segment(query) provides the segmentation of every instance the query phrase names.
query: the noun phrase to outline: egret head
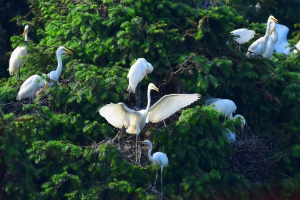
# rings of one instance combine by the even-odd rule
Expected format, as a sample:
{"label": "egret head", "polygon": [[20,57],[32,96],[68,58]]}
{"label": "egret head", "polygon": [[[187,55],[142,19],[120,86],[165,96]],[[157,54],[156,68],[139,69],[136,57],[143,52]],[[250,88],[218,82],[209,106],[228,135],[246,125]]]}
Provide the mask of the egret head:
{"label": "egret head", "polygon": [[236,114],[233,119],[237,119],[241,126],[242,132],[244,129],[246,124],[246,120],[245,119],[242,115],[238,114]]}
{"label": "egret head", "polygon": [[159,92],[159,89],[152,83],[151,82],[148,86],[148,90],[154,90],[158,92]]}
{"label": "egret head", "polygon": [[152,73],[153,69],[153,68],[152,64],[148,62],[147,64],[147,68],[146,72],[148,73]]}
{"label": "egret head", "polygon": [[65,55],[66,54],[73,55],[73,52],[69,50],[62,46],[61,46],[57,49],[56,54],[59,55]]}
{"label": "egret head", "polygon": [[278,22],[278,21],[274,16],[270,15],[268,19],[268,23],[271,22],[279,23]]}
{"label": "egret head", "polygon": [[23,36],[25,39],[26,42],[27,40],[27,35],[29,28],[29,27],[27,24],[24,29]]}

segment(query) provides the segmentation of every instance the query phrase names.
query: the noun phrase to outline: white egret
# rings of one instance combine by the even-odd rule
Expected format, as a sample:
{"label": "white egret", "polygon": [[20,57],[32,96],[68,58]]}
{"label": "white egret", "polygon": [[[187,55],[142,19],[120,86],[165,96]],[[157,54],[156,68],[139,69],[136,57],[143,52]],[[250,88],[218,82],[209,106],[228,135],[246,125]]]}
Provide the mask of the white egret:
{"label": "white egret", "polygon": [[225,115],[225,121],[226,119],[226,118],[233,119],[233,114],[236,110],[237,108],[235,104],[232,100],[227,99],[213,98],[209,98],[205,100],[207,106],[208,105],[214,105],[214,107],[215,109]]}
{"label": "white egret", "polygon": [[270,59],[274,52],[275,46],[275,44],[278,40],[278,34],[276,29],[276,25],[275,22],[271,22],[270,28],[271,26],[270,35],[267,42],[266,49],[262,56],[267,59]]}
{"label": "white egret", "polygon": [[235,103],[231,100],[227,99],[213,98],[208,98],[205,101],[207,106],[208,105],[214,105],[214,108],[219,112],[225,115],[225,121],[226,119],[227,118],[233,120],[237,119],[240,120],[242,130],[243,130],[245,125],[246,125],[246,121],[244,117],[242,115],[236,114],[233,118],[233,113],[236,111],[237,107]]}
{"label": "white egret", "polygon": [[32,103],[35,94],[38,90],[42,88],[46,88],[48,87],[48,83],[45,80],[45,79],[38,75],[33,75],[29,77],[21,86],[17,96],[16,99],[20,101],[20,100],[29,99]]}
{"label": "white egret", "polygon": [[57,69],[54,71],[52,71],[46,75],[49,77],[49,78],[51,82],[50,81],[49,87],[52,87],[54,84],[54,82],[58,82],[60,75],[62,71],[63,66],[62,59],[62,55],[67,55],[65,54],[73,55],[73,52],[69,50],[62,46],[61,46],[57,49],[56,53],[58,64]]}
{"label": "white egret", "polygon": [[[15,72],[19,71],[18,76],[20,79],[20,68],[25,64],[27,53],[27,49],[26,45],[24,46],[18,46],[12,53],[9,62],[9,74],[12,76]],[[25,43],[27,40],[28,42],[28,33],[29,27],[27,24],[24,29],[23,35]]]}
{"label": "white egret", "polygon": [[138,58],[134,64],[131,67],[128,73],[127,77],[129,80],[128,90],[130,94],[131,93],[135,94],[137,85],[139,85],[139,89],[135,97],[136,101],[136,107],[138,108],[140,107],[139,102],[140,104],[140,89],[141,83],[140,83],[145,76],[147,77],[147,74],[152,72],[153,71],[153,67],[146,59],[142,58]]}
{"label": "white egret", "polygon": [[235,41],[240,44],[243,44],[247,42],[254,37],[255,33],[255,31],[246,29],[244,28],[240,28],[242,29],[237,29],[233,31],[230,32],[232,36],[233,36]]}
{"label": "white egret", "polygon": [[156,168],[156,176],[154,186],[155,191],[156,189],[156,185],[158,174],[158,167],[160,167],[161,171],[161,198],[163,194],[163,177],[162,179],[163,168],[168,165],[168,159],[167,155],[161,152],[157,152],[152,155],[154,156],[151,156],[152,148],[152,144],[149,140],[145,140],[143,141],[136,141],[139,143],[144,144],[149,146],[148,152],[148,156],[149,160],[155,164]]}
{"label": "white egret", "polygon": [[[60,75],[62,71],[63,66],[62,59],[62,55],[67,55],[65,54],[73,55],[73,52],[69,50],[62,46],[61,46],[57,49],[56,53],[58,64],[57,69],[54,71],[52,71],[46,75],[48,76],[50,80],[49,87],[51,87],[55,84],[54,83],[58,82]],[[46,89],[47,88],[41,88],[38,92],[37,90],[36,96]],[[42,74],[45,75],[47,74]]]}
{"label": "white egret", "polygon": [[[142,130],[146,123],[151,122],[155,123],[163,120],[169,117],[177,111],[184,107],[189,105],[200,98],[201,94],[172,94],[166,95],[157,101],[154,105],[150,107],[151,101],[151,90],[160,91],[152,82],[148,86],[147,95],[148,101],[146,109],[136,111],[129,108],[123,103],[119,103],[115,104],[111,103],[104,106],[99,110],[99,114],[103,117],[112,125],[120,129],[123,127],[127,128],[126,132],[130,134],[136,134],[136,142],[140,132]],[[136,149],[136,163],[137,161],[137,147]]]}
{"label": "white egret", "polygon": [[272,22],[273,22],[277,23],[278,21],[275,17],[271,15],[268,19],[267,23],[267,27],[266,32],[264,36],[258,39],[249,46],[246,56],[249,58],[253,58],[263,54],[264,53],[266,49],[266,45],[269,37],[270,31],[270,26]]}
{"label": "white egret", "polygon": [[276,53],[284,54],[289,56],[291,48],[289,43],[287,39],[288,31],[289,33],[289,28],[287,26],[280,24],[276,24],[276,29],[278,33],[278,41],[276,43],[274,48]]}

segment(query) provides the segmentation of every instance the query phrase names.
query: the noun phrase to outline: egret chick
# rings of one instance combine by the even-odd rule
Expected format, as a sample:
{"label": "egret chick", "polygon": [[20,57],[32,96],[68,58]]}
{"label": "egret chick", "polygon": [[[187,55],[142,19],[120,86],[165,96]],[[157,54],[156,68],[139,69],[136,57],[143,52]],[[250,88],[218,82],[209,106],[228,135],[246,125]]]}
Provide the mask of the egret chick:
{"label": "egret chick", "polygon": [[41,88],[46,88],[48,87],[48,83],[42,77],[38,75],[33,75],[29,77],[21,86],[17,96],[16,99],[20,101],[21,100],[28,99],[32,102],[34,98],[35,93]]}
{"label": "egret chick", "polygon": [[163,168],[167,166],[168,164],[168,159],[167,155],[161,152],[157,152],[152,155],[154,156],[151,156],[152,148],[152,144],[149,140],[146,140],[142,141],[136,141],[139,143],[147,145],[149,147],[148,152],[148,156],[149,160],[155,164],[156,168],[156,176],[154,186],[155,191],[156,189],[156,185],[158,174],[158,167],[160,167],[161,171],[161,198],[163,195],[163,177],[162,179]]}
{"label": "egret chick", "polygon": [[[9,62],[9,73],[11,76],[18,71],[18,78],[20,78],[20,68],[25,64],[27,53],[27,47],[26,45],[24,46],[18,46],[12,53]],[[23,35],[25,43],[27,40],[28,42],[28,33],[29,27],[27,24],[24,29]]]}
{"label": "egret chick", "polygon": [[[152,82],[148,86],[147,95],[148,101],[146,109],[141,110],[137,111],[129,108],[123,103],[119,103],[115,104],[111,103],[104,106],[99,109],[99,114],[103,117],[112,125],[120,129],[123,127],[127,128],[126,132],[130,134],[136,134],[136,142],[141,131],[147,122],[151,122],[155,123],[163,120],[169,117],[182,108],[189,105],[200,98],[201,94],[172,94],[166,95],[157,101],[154,105],[150,107],[151,101],[151,90],[160,91]],[[137,147],[136,149],[136,163],[137,161]]]}
{"label": "egret chick", "polygon": [[262,56],[267,59],[270,59],[274,52],[276,42],[278,41],[278,36],[276,28],[276,26],[275,22],[271,22],[270,28],[271,26],[270,35],[267,42],[266,49]]}
{"label": "egret chick", "polygon": [[266,32],[264,36],[258,39],[250,45],[246,54],[247,57],[249,58],[253,58],[263,54],[265,52],[267,43],[270,33],[270,26],[272,22],[273,22],[277,23],[278,21],[275,17],[271,15],[268,19],[267,23],[267,27]]}

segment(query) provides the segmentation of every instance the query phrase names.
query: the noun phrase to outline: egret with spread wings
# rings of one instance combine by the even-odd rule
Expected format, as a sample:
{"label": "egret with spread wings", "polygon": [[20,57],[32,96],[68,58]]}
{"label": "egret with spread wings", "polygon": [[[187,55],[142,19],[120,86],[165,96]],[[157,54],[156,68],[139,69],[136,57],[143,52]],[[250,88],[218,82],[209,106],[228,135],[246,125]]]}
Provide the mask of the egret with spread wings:
{"label": "egret with spread wings", "polygon": [[[99,110],[100,115],[106,119],[109,123],[115,127],[120,128],[125,127],[127,133],[132,134],[136,134],[136,142],[140,132],[147,122],[159,122],[169,117],[182,108],[187,106],[196,101],[200,98],[201,94],[173,94],[165,95],[152,106],[150,108],[151,98],[151,90],[160,91],[152,82],[148,86],[147,95],[148,101],[146,109],[141,110],[137,111],[129,108],[123,103],[119,103],[115,104],[111,103],[104,106]],[[135,153],[137,154],[137,148]],[[136,163],[137,161],[137,156],[136,157]]]}

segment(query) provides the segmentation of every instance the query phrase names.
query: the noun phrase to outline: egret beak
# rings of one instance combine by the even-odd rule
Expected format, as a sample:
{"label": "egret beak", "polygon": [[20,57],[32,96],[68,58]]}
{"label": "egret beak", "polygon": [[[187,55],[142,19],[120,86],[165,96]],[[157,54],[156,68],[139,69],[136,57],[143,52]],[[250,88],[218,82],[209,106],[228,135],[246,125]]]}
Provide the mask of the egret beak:
{"label": "egret beak", "polygon": [[137,143],[145,144],[145,142],[143,141],[137,141]]}
{"label": "egret beak", "polygon": [[23,36],[24,38],[27,32],[26,28],[25,30],[24,28]]}
{"label": "egret beak", "polygon": [[70,55],[73,55],[73,52],[67,49],[64,50]]}
{"label": "egret beak", "polygon": [[278,23],[278,21],[275,17],[271,17],[272,20],[276,23]]}
{"label": "egret beak", "polygon": [[146,74],[146,80],[147,78],[147,72]]}
{"label": "egret beak", "polygon": [[155,86],[153,85],[152,89],[158,92],[159,92],[159,89]]}

